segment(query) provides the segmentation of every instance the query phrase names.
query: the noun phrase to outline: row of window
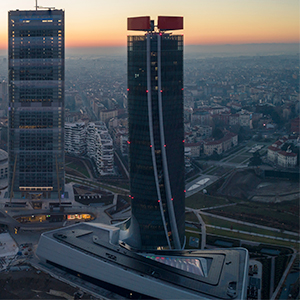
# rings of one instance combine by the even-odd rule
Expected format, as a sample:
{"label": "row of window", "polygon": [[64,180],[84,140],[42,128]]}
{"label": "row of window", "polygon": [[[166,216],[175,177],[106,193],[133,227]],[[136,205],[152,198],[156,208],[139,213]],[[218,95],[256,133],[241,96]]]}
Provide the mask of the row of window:
{"label": "row of window", "polygon": [[39,29],[37,30],[14,30],[12,31],[12,35],[23,37],[28,36],[51,36],[49,37],[55,36],[62,33],[62,30],[56,30],[58,29],[52,30],[54,29],[47,29],[49,30],[44,29],[44,30]]}

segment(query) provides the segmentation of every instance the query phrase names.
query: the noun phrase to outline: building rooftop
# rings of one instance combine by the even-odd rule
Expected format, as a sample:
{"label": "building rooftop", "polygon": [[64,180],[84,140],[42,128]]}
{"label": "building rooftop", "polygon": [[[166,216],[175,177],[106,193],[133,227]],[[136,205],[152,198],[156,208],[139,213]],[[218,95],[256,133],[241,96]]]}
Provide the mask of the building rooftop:
{"label": "building rooftop", "polygon": [[[42,234],[36,253],[40,258],[98,279],[148,296],[163,299],[244,299],[247,282],[248,257],[247,250],[241,248],[213,250],[159,250],[139,251],[132,248],[119,238],[121,229],[113,226],[96,223],[83,223],[47,232]],[[92,266],[90,260],[94,260]],[[91,267],[86,268],[87,264]]]}

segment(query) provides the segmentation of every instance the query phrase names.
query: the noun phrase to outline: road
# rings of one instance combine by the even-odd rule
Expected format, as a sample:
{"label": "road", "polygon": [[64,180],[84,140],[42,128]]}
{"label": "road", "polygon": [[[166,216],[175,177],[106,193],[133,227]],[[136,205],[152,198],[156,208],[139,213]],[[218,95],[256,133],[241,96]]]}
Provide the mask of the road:
{"label": "road", "polygon": [[187,211],[193,212],[196,216],[198,220],[201,225],[201,249],[204,250],[206,246],[206,225],[201,216],[199,212],[199,210],[188,208],[186,208],[186,212]]}
{"label": "road", "polygon": [[[214,183],[218,178],[217,176],[201,174],[195,179],[190,182],[186,183],[186,197],[188,197],[198,192],[208,186]],[[208,181],[205,180],[208,179]]]}

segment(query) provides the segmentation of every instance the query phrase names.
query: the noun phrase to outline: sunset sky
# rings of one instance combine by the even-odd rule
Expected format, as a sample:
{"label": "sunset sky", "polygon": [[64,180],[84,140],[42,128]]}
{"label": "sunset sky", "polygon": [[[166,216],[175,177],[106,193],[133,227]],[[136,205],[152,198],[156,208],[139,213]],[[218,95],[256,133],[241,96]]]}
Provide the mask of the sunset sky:
{"label": "sunset sky", "polygon": [[[65,10],[66,47],[90,47],[113,46],[124,46],[126,42],[127,30],[127,17],[140,16],[149,16],[156,21],[158,15],[184,16],[184,33],[186,45],[209,44],[282,43],[299,43],[299,0],[185,0],[181,1],[169,0],[154,0],[150,1],[136,0],[45,0],[38,0],[38,5],[54,7]],[[0,49],[5,50],[7,46],[7,21],[8,11],[17,9],[24,10],[34,9],[35,0],[1,0],[0,13]]]}

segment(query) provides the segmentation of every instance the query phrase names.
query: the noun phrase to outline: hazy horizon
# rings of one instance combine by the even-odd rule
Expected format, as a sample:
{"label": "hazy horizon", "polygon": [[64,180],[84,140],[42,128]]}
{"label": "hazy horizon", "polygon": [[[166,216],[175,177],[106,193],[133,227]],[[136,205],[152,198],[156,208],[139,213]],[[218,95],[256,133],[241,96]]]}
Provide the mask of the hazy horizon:
{"label": "hazy horizon", "polygon": [[[217,56],[215,57],[230,56],[253,56],[262,55],[266,56],[271,55],[294,55],[299,54],[299,43],[252,43],[250,44],[233,44],[211,45],[184,45],[184,52],[185,58],[200,58]],[[65,58],[77,56],[80,57],[103,56],[126,56],[127,48],[126,46],[117,46],[113,47],[66,47]],[[7,49],[3,50],[0,49],[0,56],[7,56]]]}

